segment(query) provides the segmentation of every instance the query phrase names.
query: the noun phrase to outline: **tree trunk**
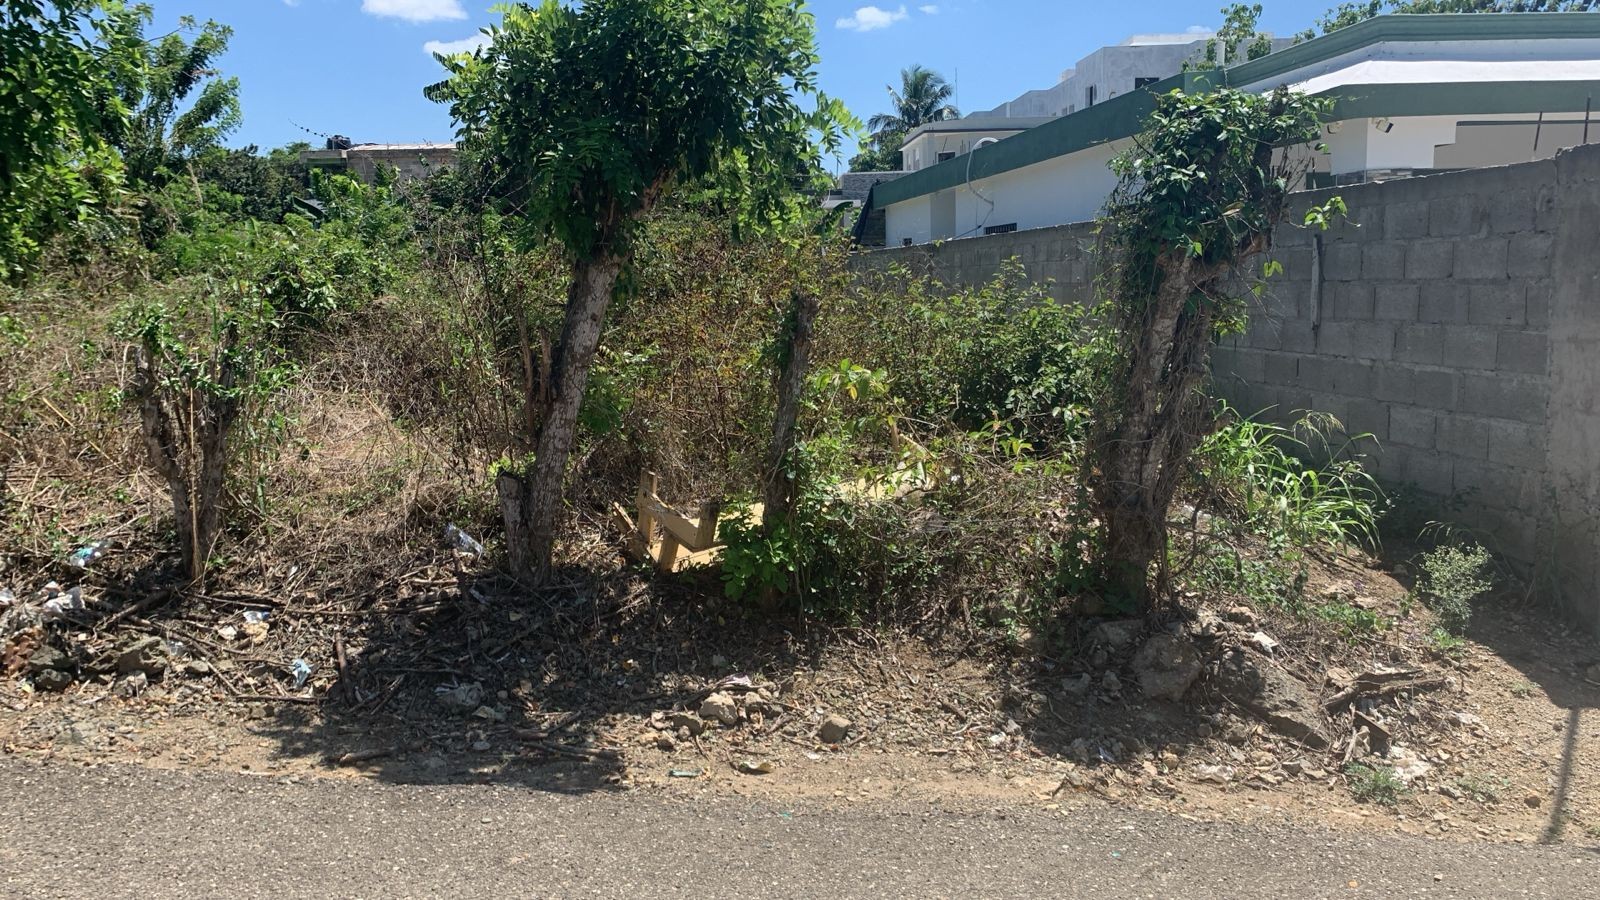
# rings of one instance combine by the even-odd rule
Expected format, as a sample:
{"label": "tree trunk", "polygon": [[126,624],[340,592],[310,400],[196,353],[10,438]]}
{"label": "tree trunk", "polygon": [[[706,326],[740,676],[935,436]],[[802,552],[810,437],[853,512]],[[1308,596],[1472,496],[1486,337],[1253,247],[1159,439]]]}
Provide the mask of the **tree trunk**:
{"label": "tree trunk", "polygon": [[1199,439],[1195,413],[1202,407],[1199,389],[1205,380],[1212,325],[1212,303],[1192,299],[1214,289],[1222,270],[1197,263],[1179,250],[1158,262],[1163,280],[1150,302],[1127,364],[1120,415],[1111,416],[1114,425],[1100,445],[1100,477],[1096,500],[1104,531],[1104,574],[1109,590],[1143,610],[1152,600],[1151,567],[1157,565],[1157,589],[1165,589],[1166,516],[1188,455]]}
{"label": "tree trunk", "polygon": [[141,430],[151,464],[168,484],[174,508],[176,534],[185,570],[192,581],[201,581],[221,531],[229,437],[240,408],[237,400],[226,393],[236,384],[237,374],[222,361],[226,351],[218,351],[213,374],[223,391],[214,394],[191,387],[176,393],[161,389],[157,354],[147,347],[138,359],[133,389],[140,402]]}
{"label": "tree trunk", "polygon": [[549,574],[557,519],[562,505],[566,467],[574,441],[578,414],[615,285],[627,258],[621,254],[608,252],[574,263],[561,338],[555,350],[549,379],[548,400],[539,434],[532,471],[503,472],[497,480],[506,530],[510,564],[513,571],[538,583]]}
{"label": "tree trunk", "polygon": [[794,291],[788,323],[790,327],[785,364],[778,383],[777,402],[772,440],[766,462],[763,490],[763,528],[769,535],[777,523],[786,520],[791,514],[794,501],[794,483],[788,472],[787,461],[794,445],[796,425],[810,359],[814,333],[814,324],[820,308],[819,298],[807,292]]}

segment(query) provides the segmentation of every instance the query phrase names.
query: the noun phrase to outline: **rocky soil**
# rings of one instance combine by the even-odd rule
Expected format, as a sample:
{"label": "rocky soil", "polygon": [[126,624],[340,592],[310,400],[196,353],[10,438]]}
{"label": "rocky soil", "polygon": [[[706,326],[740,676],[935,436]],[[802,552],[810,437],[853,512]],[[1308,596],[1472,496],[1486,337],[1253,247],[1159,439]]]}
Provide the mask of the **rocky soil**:
{"label": "rocky soil", "polygon": [[1379,638],[1348,639],[1274,611],[1199,601],[1151,620],[1073,617],[1052,635],[1017,634],[1009,643],[808,631],[752,623],[688,590],[680,597],[628,579],[602,595],[531,604],[492,580],[467,580],[456,556],[456,576],[431,570],[357,616],[313,601],[198,596],[162,609],[131,604],[89,626],[98,598],[91,578],[76,597],[58,587],[7,601],[0,615],[0,746],[5,753],[91,764],[134,761],[161,767],[212,767],[296,777],[367,777],[389,781],[514,783],[555,790],[630,790],[831,797],[851,801],[916,797],[947,804],[1021,804],[1060,808],[1104,801],[1209,818],[1286,819],[1445,836],[1600,845],[1600,653],[1593,642],[1503,597],[1486,606],[1470,639],[1448,652],[1428,642],[1429,620],[1384,567],[1338,558],[1320,567],[1312,589],[1375,611],[1389,623]]}

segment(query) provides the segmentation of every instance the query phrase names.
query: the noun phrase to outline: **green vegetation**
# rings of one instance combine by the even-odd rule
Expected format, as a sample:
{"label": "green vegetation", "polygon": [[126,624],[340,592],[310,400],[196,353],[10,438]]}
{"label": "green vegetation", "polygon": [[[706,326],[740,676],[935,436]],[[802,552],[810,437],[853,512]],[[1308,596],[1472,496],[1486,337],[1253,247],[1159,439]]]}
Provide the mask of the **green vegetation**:
{"label": "green vegetation", "polygon": [[[1328,548],[1372,548],[1383,499],[1360,466],[1363,441],[1322,415],[1283,428],[1205,401],[1204,363],[1215,338],[1243,329],[1250,290],[1227,291],[1265,249],[1292,172],[1262,148],[1310,137],[1319,107],[1295,95],[1169,94],[1118,171],[1123,180],[1105,227],[1118,261],[1097,309],[1060,303],[1016,266],[984,284],[953,290],[901,269],[870,276],[846,270],[847,237],[813,206],[823,156],[854,121],[816,88],[812,20],[790,0],[705,5],[676,0],[511,6],[484,50],[442,60],[447,77],[429,90],[462,124],[462,165],[407,182],[381,171],[371,184],[305,170],[295,145],[263,153],[218,145],[237,120],[237,84],[215,66],[231,32],[212,22],[147,42],[148,9],[79,5],[65,66],[80,65],[116,117],[60,119],[54,134],[78,140],[35,155],[32,167],[78,166],[96,146],[117,189],[37,234],[14,270],[35,272],[0,294],[4,422],[18,464],[80,486],[70,527],[53,503],[8,508],[7,558],[41,569],[96,531],[123,527],[185,581],[228,581],[249,565],[273,565],[271,546],[408,548],[454,521],[489,547],[488,565],[581,581],[573,569],[615,557],[619,537],[599,524],[633,499],[642,471],[657,473],[661,498],[682,508],[723,501],[721,571],[680,584],[721,594],[756,616],[780,610],[847,624],[973,625],[1044,632],[1082,597],[1135,612],[1173,586],[1247,599],[1353,641],[1390,626],[1371,610],[1305,593],[1311,562]],[[927,70],[910,70],[883,131],[948,115],[948,86]],[[1185,541],[1166,541],[1175,500],[1216,521]],[[369,563],[375,582],[403,553]],[[1313,228],[1339,213],[1331,203],[1307,219]],[[8,202],[50,206],[37,192]]]}
{"label": "green vegetation", "polygon": [[1396,807],[1406,788],[1392,769],[1381,765],[1373,766],[1352,762],[1345,767],[1346,780],[1353,796],[1358,802],[1373,803],[1390,807]]}
{"label": "green vegetation", "polygon": [[1492,560],[1487,550],[1474,542],[1447,544],[1423,554],[1420,561],[1421,574],[1418,585],[1422,598],[1437,615],[1442,629],[1450,635],[1457,635],[1464,631],[1472,617],[1474,602],[1493,588],[1491,573]]}
{"label": "green vegetation", "polygon": [[850,161],[850,171],[893,171],[903,168],[900,149],[909,133],[925,124],[960,118],[960,111],[952,102],[955,88],[940,74],[919,64],[901,70],[901,87],[885,86],[892,106],[892,112],[875,114],[868,120],[869,140],[863,143],[861,152]]}

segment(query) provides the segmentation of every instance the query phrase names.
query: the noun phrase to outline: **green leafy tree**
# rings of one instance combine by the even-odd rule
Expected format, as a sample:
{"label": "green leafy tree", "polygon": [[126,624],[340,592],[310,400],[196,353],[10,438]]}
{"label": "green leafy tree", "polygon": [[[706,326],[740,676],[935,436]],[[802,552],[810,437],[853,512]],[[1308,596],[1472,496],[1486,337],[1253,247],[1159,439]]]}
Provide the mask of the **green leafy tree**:
{"label": "green leafy tree", "polygon": [[880,136],[871,137],[861,145],[858,152],[849,162],[849,170],[855,172],[897,171],[903,167],[900,150],[904,135],[898,131]]}
{"label": "green leafy tree", "polygon": [[745,222],[755,226],[791,215],[804,205],[794,189],[822,184],[821,150],[835,151],[849,113],[817,89],[814,22],[799,0],[591,0],[573,7],[550,0],[540,5],[503,6],[503,22],[488,30],[493,43],[474,54],[440,58],[450,77],[425,91],[430,98],[449,103],[468,156],[500,175],[497,200],[520,220],[524,242],[558,241],[571,260],[563,330],[528,404],[539,407],[537,434],[526,435],[533,454],[505,462],[496,474],[512,569],[539,579],[548,573],[568,458],[574,444],[578,414],[610,302],[633,261],[635,235],[644,216],[676,186],[699,186],[722,198]]}
{"label": "green leafy tree", "polygon": [[299,153],[311,146],[304,142],[295,142],[262,155],[254,145],[239,149],[214,147],[197,154],[193,161],[193,169],[200,182],[227,198],[221,203],[230,213],[246,218],[276,222],[293,209],[295,199],[306,197],[309,179],[307,165],[299,159]]}
{"label": "green leafy tree", "polygon": [[[1224,20],[1213,38],[1207,40],[1199,60],[1185,66],[1193,71],[1215,69],[1246,60],[1253,60],[1272,53],[1272,40],[1270,35],[1258,31],[1257,27],[1263,8],[1260,4],[1248,5],[1235,3],[1221,9]],[[1245,60],[1238,59],[1242,51]]]}
{"label": "green leafy tree", "polygon": [[[1108,202],[1105,222],[1116,257],[1110,277],[1113,292],[1105,315],[1114,329],[1115,360],[1106,376],[1101,418],[1091,443],[1095,457],[1089,481],[1101,530],[1104,575],[1112,595],[1141,608],[1164,589],[1167,514],[1190,457],[1204,433],[1205,382],[1210,350],[1218,333],[1237,333],[1245,324],[1245,299],[1229,286],[1246,262],[1270,249],[1273,228],[1285,213],[1287,192],[1298,174],[1290,157],[1275,148],[1316,142],[1323,103],[1281,90],[1265,97],[1222,88],[1212,93],[1173,92],[1160,98],[1135,145],[1112,162],[1121,182]],[[1153,591],[1150,581],[1151,565],[1160,565]]]}
{"label": "green leafy tree", "polygon": [[125,69],[115,41],[106,39],[130,16],[118,3],[93,0],[9,0],[0,7],[0,278],[17,278],[51,235],[102,206],[114,193],[120,166],[102,136],[120,130],[126,111],[110,90],[112,73]]}
{"label": "green leafy tree", "polygon": [[1324,34],[1388,13],[1410,14],[1475,13],[1590,12],[1600,8],[1600,0],[1362,0],[1362,2],[1348,2],[1335,7],[1318,20],[1318,25]]}
{"label": "green leafy tree", "polygon": [[115,86],[119,101],[130,111],[126,127],[114,132],[111,139],[122,155],[129,180],[134,186],[158,188],[185,169],[187,162],[196,154],[215,147],[241,123],[238,78],[221,76],[215,61],[225,53],[233,30],[210,20],[200,25],[188,15],[180,19],[180,29],[156,41],[146,41],[142,32],[154,14],[149,4],[139,4],[132,15],[118,17],[116,39],[139,48],[141,65],[122,70]]}

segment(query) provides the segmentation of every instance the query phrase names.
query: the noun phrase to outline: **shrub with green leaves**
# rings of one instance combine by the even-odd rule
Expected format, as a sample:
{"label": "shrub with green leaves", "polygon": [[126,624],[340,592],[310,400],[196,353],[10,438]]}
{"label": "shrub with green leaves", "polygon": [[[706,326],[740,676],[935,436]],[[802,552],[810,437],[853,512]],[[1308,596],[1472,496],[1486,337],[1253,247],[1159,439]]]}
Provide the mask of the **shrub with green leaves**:
{"label": "shrub with green leaves", "polygon": [[1397,806],[1401,796],[1406,790],[1406,786],[1390,767],[1352,762],[1345,767],[1346,779],[1354,798],[1361,802],[1369,802],[1391,807]]}
{"label": "shrub with green leaves", "polygon": [[1451,634],[1460,634],[1468,625],[1472,616],[1474,602],[1493,588],[1492,559],[1488,551],[1476,542],[1446,544],[1423,554],[1420,561],[1421,573],[1418,586],[1424,600],[1438,617],[1441,627]]}
{"label": "shrub with green leaves", "polygon": [[1202,499],[1213,503],[1262,536],[1281,536],[1297,544],[1321,543],[1333,546],[1353,544],[1371,549],[1378,545],[1377,523],[1383,511],[1383,493],[1363,467],[1359,448],[1371,435],[1348,436],[1335,448],[1331,439],[1343,429],[1334,417],[1308,412],[1290,426],[1282,426],[1253,417],[1241,417],[1224,403],[1216,416],[1221,424],[1202,441],[1193,458],[1192,488]]}

